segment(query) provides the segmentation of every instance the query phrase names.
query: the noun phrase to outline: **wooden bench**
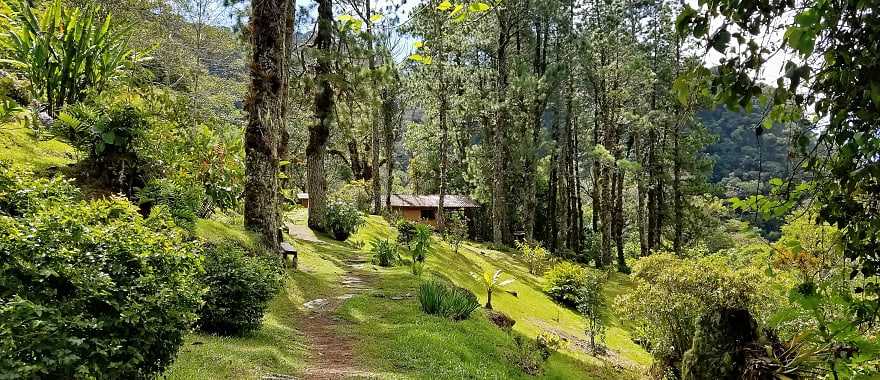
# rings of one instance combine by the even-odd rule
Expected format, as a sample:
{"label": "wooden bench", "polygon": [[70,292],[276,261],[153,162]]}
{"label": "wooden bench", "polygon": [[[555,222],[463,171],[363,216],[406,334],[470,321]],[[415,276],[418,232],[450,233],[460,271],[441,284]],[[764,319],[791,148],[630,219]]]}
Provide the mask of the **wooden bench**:
{"label": "wooden bench", "polygon": [[298,266],[298,253],[296,249],[293,245],[285,241],[280,244],[280,253],[282,256],[286,267],[288,260],[288,256],[292,255],[292,268],[297,270]]}

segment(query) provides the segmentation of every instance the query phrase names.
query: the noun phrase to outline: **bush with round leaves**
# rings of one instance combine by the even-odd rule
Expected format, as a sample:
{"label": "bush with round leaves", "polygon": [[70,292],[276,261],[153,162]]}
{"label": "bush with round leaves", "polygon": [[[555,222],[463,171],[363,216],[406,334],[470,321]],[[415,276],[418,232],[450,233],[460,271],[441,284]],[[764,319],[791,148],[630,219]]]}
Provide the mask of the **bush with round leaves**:
{"label": "bush with round leaves", "polygon": [[12,168],[0,161],[0,215],[19,216],[34,212],[42,204],[60,202],[70,202],[80,197],[79,189],[74,186],[71,181],[60,176],[56,176],[52,178],[44,178],[38,177],[29,172]]}
{"label": "bush with round leaves", "polygon": [[331,232],[334,238],[340,241],[344,241],[364,223],[363,217],[360,211],[353,205],[343,202],[337,201],[329,204],[327,208],[326,220],[328,232]]}
{"label": "bush with round leaves", "polygon": [[150,378],[162,372],[173,360],[196,316],[203,290],[196,282],[201,268],[197,245],[185,239],[182,232],[164,215],[156,213],[144,220],[133,205],[121,197],[87,202],[48,203],[21,217],[0,216],[0,378]]}
{"label": "bush with round leaves", "polygon": [[204,297],[204,303],[199,313],[198,327],[202,330],[223,335],[242,335],[252,332],[260,327],[265,310],[278,291],[282,277],[279,264],[260,252],[250,251],[236,242],[229,241],[210,244],[205,251],[204,272],[201,282],[208,290]]}

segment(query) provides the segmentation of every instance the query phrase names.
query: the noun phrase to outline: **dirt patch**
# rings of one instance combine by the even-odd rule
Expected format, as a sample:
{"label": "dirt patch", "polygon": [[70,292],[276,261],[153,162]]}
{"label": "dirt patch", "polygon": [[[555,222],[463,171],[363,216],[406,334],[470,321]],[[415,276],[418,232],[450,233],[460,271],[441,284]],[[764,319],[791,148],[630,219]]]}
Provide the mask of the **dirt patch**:
{"label": "dirt patch", "polygon": [[342,303],[358,294],[364,293],[372,290],[369,279],[361,273],[357,273],[351,264],[346,264],[346,272],[333,287],[333,291],[342,291],[342,294],[325,294],[318,298],[305,303],[306,312],[301,316],[299,326],[309,343],[310,361],[303,375],[305,379],[326,380],[357,378],[377,378],[377,375],[359,368],[354,353],[354,339],[339,332],[345,330],[344,324],[348,323],[335,315],[336,311]]}
{"label": "dirt patch", "polygon": [[313,243],[321,244],[323,243],[317,236],[313,231],[306,226],[302,225],[295,225],[291,223],[286,223],[288,230],[288,234],[292,237],[296,239]]}

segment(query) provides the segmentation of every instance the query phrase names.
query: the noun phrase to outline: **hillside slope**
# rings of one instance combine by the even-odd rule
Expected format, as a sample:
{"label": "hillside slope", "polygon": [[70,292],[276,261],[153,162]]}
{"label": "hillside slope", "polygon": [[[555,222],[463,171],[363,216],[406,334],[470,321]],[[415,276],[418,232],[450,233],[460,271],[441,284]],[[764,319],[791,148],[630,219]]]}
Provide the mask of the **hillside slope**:
{"label": "hillside slope", "polygon": [[[368,217],[367,224],[346,242],[338,242],[319,235],[320,242],[295,241],[300,253],[300,271],[290,272],[286,287],[270,307],[263,328],[252,337],[222,338],[193,333],[187,341],[178,360],[166,375],[171,379],[214,378],[256,379],[269,375],[315,379],[356,378],[399,379],[519,379],[536,378],[522,372],[511,360],[514,338],[496,327],[479,311],[466,321],[456,322],[422,313],[415,294],[422,279],[440,277],[472,290],[485,302],[485,295],[469,273],[498,268],[517,280],[510,286],[519,296],[501,295],[492,298],[495,308],[517,319],[513,332],[533,339],[539,333],[552,332],[569,339],[567,348],[551,356],[540,379],[616,379],[639,378],[651,361],[649,355],[630,340],[626,332],[612,325],[607,336],[609,354],[600,360],[585,353],[576,340],[583,338],[584,322],[580,316],[555,304],[541,292],[541,280],[528,274],[525,268],[505,254],[474,243],[465,243],[458,254],[437,239],[421,279],[409,273],[408,267],[380,268],[369,263],[370,240],[392,237],[397,233],[381,217]],[[241,238],[244,233],[235,222],[202,221],[198,230],[204,238]],[[627,287],[624,277],[615,277],[607,289],[609,297]],[[292,219],[301,223],[302,215],[294,215]]]}

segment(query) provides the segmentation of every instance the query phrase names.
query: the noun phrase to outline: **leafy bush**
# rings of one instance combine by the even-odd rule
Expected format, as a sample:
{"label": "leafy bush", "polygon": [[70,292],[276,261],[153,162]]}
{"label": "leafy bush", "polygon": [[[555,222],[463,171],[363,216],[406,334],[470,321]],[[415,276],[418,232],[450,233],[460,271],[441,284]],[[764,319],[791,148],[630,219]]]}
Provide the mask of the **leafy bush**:
{"label": "leafy bush", "polygon": [[463,320],[468,318],[479,306],[476,296],[468,290],[460,287],[450,286],[435,280],[422,282],[419,289],[419,300],[423,311],[428,314],[437,315],[456,320]]}
{"label": "leafy bush", "polygon": [[200,269],[197,245],[187,241],[169,219],[157,212],[145,220],[129,202],[118,198],[41,207],[34,212],[18,219],[0,215],[0,363],[0,378],[146,378],[162,372],[173,360],[196,315],[203,289],[196,282]]}
{"label": "leafy bush", "polygon": [[580,294],[581,288],[588,286],[588,278],[592,276],[597,276],[594,270],[566,261],[555,265],[546,273],[546,284],[545,291],[555,300],[568,307],[577,307],[580,299]]}
{"label": "leafy bush", "polygon": [[326,218],[328,230],[331,232],[336,240],[343,241],[347,239],[358,227],[364,223],[363,217],[360,211],[355,207],[349,204],[341,202],[333,202],[328,205]]}
{"label": "leafy bush", "polygon": [[514,336],[514,348],[508,355],[509,360],[526,373],[535,376],[539,375],[543,372],[545,363],[553,353],[561,347],[561,340],[557,337],[542,334],[537,337],[535,342],[520,335]]}
{"label": "leafy bush", "polygon": [[577,309],[584,317],[587,322],[585,331],[590,341],[590,348],[594,353],[598,353],[602,350],[605,328],[605,311],[606,303],[603,288],[606,277],[604,273],[596,272],[591,271],[584,281],[582,286],[578,289],[577,295],[578,299],[577,304]]}
{"label": "leafy bush", "polygon": [[198,216],[205,198],[204,188],[194,181],[183,178],[176,179],[166,178],[151,180],[146,186],[137,193],[142,208],[149,209],[157,205],[163,205],[167,207],[177,225],[189,231],[194,231]]}
{"label": "leafy bush", "polygon": [[397,245],[388,239],[377,239],[372,242],[373,248],[372,247],[373,257],[372,262],[377,265],[388,267],[393,265],[398,256]]}
{"label": "leafy bush", "polygon": [[409,248],[412,241],[415,237],[416,233],[416,223],[403,219],[399,219],[396,223],[396,227],[398,231],[397,242],[402,244]]}
{"label": "leafy bush", "polygon": [[340,202],[352,205],[362,212],[369,212],[372,206],[371,185],[369,182],[362,180],[355,180],[347,183],[330,195],[330,199]]}
{"label": "leafy bush", "polygon": [[765,303],[768,291],[757,292],[762,281],[760,273],[746,270],[735,271],[711,256],[698,259],[680,259],[671,254],[655,254],[639,260],[634,266],[633,278],[637,283],[636,289],[630,293],[618,296],[615,302],[623,320],[628,321],[635,336],[644,342],[647,350],[652,353],[661,365],[677,368],[685,352],[691,345],[696,327],[694,322],[702,315],[721,308],[739,308],[749,310],[757,303]]}
{"label": "leafy bush", "polygon": [[543,273],[549,261],[550,257],[549,252],[536,242],[532,243],[516,241],[516,246],[522,260],[526,265],[529,271],[529,273],[539,275]]}
{"label": "leafy bush", "polygon": [[430,251],[432,242],[432,231],[429,225],[418,223],[415,228],[415,233],[412,245],[411,254],[414,262],[423,262],[426,260],[427,256]]}
{"label": "leafy bush", "polygon": [[0,161],[0,215],[19,216],[34,212],[40,204],[49,204],[71,202],[80,197],[79,189],[74,186],[71,181],[59,176],[51,178],[38,178],[29,172],[12,169]]}
{"label": "leafy bush", "polygon": [[143,185],[143,172],[146,165],[138,154],[136,147],[149,125],[147,116],[137,104],[128,100],[109,97],[99,97],[88,103],[79,103],[66,107],[51,127],[53,133],[87,155],[87,159],[82,164],[92,178],[96,179],[103,185],[115,192],[130,194],[133,188]]}
{"label": "leafy bush", "polygon": [[205,331],[226,335],[242,335],[260,328],[264,312],[280,287],[281,275],[278,264],[270,259],[255,252],[249,252],[236,242],[225,241],[208,246],[206,250],[204,266],[205,273],[200,282],[209,290],[204,297],[204,303],[199,312],[198,327]]}

